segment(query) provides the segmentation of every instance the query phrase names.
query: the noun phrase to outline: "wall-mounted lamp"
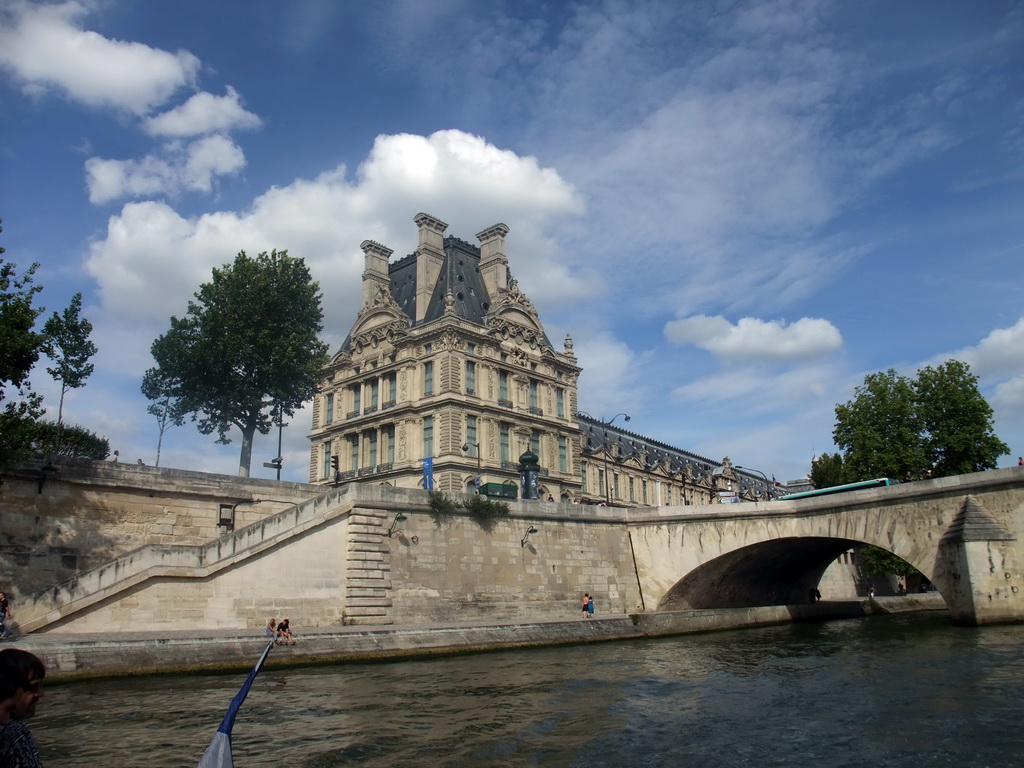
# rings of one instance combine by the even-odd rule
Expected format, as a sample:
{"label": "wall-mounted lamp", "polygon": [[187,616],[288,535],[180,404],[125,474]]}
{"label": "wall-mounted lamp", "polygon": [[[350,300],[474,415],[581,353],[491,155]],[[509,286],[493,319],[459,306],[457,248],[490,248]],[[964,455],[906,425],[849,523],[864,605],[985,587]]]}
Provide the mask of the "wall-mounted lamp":
{"label": "wall-mounted lamp", "polygon": [[526,547],[529,539],[529,536],[538,532],[538,529],[532,526],[529,526],[526,532],[521,540],[521,547]]}
{"label": "wall-mounted lamp", "polygon": [[397,533],[401,533],[396,530],[398,523],[403,522],[407,520],[407,516],[399,512],[397,513],[388,530],[387,533],[388,538],[392,538]]}

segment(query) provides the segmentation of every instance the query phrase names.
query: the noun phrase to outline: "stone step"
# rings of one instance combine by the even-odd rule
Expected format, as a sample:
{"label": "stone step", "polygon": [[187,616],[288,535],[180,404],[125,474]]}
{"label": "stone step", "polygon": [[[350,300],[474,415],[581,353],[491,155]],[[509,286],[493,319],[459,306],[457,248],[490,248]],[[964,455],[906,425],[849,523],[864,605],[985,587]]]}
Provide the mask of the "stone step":
{"label": "stone step", "polygon": [[386,598],[390,590],[383,587],[360,587],[350,587],[346,590],[348,598],[372,598],[377,599]]}
{"label": "stone step", "polygon": [[350,596],[346,598],[346,609],[350,609],[356,607],[369,609],[380,608],[384,610],[388,609],[392,607],[392,600],[388,598],[370,597],[354,597]]}
{"label": "stone step", "polygon": [[346,618],[346,624],[356,626],[390,625],[394,623],[392,619],[385,617],[364,617],[350,616]]}
{"label": "stone step", "polygon": [[374,571],[379,572],[381,578],[390,578],[390,564],[387,560],[383,561],[375,560],[360,560],[356,561],[352,561],[346,564],[346,570],[349,575],[359,578],[367,578],[367,574]]}
{"label": "stone step", "polygon": [[385,540],[382,542],[379,536],[376,540],[371,542],[348,540],[348,552],[388,552],[389,550]]}
{"label": "stone step", "polygon": [[388,614],[388,608],[381,606],[353,606],[345,608],[345,613],[349,616],[360,616],[364,617],[379,616],[384,616]]}
{"label": "stone step", "polygon": [[348,559],[350,567],[361,561],[368,562],[374,562],[379,563],[384,560],[385,552],[354,551],[349,553]]}

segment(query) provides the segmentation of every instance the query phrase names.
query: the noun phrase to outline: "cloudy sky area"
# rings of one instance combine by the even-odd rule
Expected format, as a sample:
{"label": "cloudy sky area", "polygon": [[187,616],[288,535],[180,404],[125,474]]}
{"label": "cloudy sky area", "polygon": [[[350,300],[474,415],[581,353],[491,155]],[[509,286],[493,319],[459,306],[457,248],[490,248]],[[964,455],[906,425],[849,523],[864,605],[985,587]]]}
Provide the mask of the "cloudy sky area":
{"label": "cloudy sky area", "polygon": [[[423,210],[449,223],[448,233],[467,240],[496,221],[507,223],[509,264],[555,341],[571,333],[581,365],[580,408],[600,418],[628,411],[634,431],[711,458],[726,457],[784,480],[804,476],[813,456],[833,449],[834,406],[849,399],[866,374],[891,368],[907,374],[954,357],[970,364],[996,414],[996,432],[1014,451],[999,464],[1014,463],[1024,444],[1024,5],[1011,1],[912,0],[847,3],[642,0],[568,3],[432,0],[138,3],[125,0],[1,1],[0,6],[0,214],[5,257],[23,268],[38,260],[46,310],[60,310],[81,290],[99,349],[94,376],[65,402],[66,418],[107,436],[124,460],[154,462],[158,429],[138,388],[153,343],[210,273],[238,253],[284,249],[307,260],[324,293],[326,339],[335,352],[359,310],[362,240],[375,239],[405,256],[415,247],[414,215]],[[188,423],[166,435],[161,465],[234,473],[240,444],[219,446]],[[307,479],[309,411],[285,428],[285,477]],[[276,435],[256,438],[253,475],[271,477],[259,464],[276,455]],[[59,392],[43,373],[34,378],[55,414]]]}

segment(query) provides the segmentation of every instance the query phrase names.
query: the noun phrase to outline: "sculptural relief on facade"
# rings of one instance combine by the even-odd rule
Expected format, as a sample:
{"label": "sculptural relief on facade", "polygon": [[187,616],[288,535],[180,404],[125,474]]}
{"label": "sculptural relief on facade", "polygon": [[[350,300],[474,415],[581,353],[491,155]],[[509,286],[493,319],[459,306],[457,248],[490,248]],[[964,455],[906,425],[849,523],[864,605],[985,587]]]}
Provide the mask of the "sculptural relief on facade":
{"label": "sculptural relief on facade", "polygon": [[543,345],[543,333],[536,328],[531,328],[512,321],[505,317],[493,317],[488,318],[488,333],[491,337],[503,340],[513,340],[518,344],[528,346],[533,350]]}
{"label": "sculptural relief on facade", "polygon": [[453,330],[446,330],[437,342],[437,348],[442,351],[455,351],[461,349],[463,344],[459,336]]}
{"label": "sculptural relief on facade", "polygon": [[523,349],[515,348],[508,353],[508,358],[510,362],[521,367],[527,367],[530,361],[528,354]]}
{"label": "sculptural relief on facade", "polygon": [[351,342],[354,354],[361,355],[365,349],[375,349],[383,342],[393,343],[406,335],[408,325],[407,321],[396,319],[369,329],[353,336]]}

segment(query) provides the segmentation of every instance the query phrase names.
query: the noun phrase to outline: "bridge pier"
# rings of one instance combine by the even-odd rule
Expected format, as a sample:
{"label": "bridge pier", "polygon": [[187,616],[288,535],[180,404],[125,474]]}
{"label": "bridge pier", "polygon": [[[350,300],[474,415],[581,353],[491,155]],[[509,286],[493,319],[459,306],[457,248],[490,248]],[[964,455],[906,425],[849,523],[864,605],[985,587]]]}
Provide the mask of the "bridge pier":
{"label": "bridge pier", "polygon": [[943,575],[936,574],[936,583],[945,585],[944,595],[954,623],[972,625],[1024,621],[1024,582],[1017,556],[1016,537],[996,520],[974,496],[968,495],[950,526],[940,541],[938,567],[945,569]]}

